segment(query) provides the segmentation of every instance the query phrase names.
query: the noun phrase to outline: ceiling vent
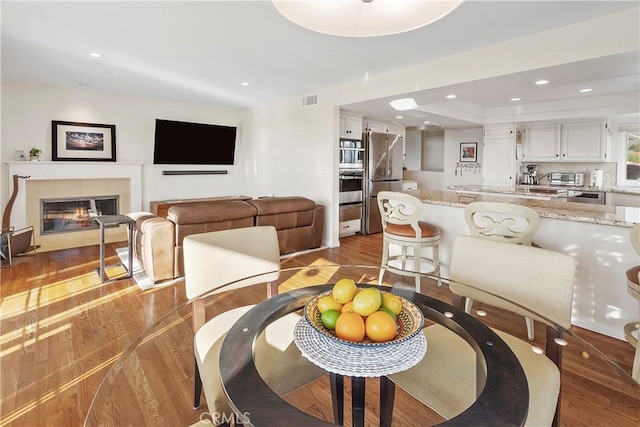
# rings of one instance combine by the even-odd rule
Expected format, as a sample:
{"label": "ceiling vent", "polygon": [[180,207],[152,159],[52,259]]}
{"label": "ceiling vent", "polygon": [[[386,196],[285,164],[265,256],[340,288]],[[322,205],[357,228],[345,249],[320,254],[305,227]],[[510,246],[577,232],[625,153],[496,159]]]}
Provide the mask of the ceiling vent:
{"label": "ceiling vent", "polygon": [[311,95],[309,96],[303,97],[302,102],[302,106],[304,107],[308,106],[317,105],[318,103],[318,95]]}

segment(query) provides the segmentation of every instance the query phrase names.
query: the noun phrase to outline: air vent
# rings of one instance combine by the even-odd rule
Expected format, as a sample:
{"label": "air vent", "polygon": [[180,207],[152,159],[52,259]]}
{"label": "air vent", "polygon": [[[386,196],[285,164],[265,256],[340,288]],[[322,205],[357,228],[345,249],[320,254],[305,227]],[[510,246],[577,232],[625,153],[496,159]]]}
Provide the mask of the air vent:
{"label": "air vent", "polygon": [[304,107],[308,106],[317,105],[318,103],[318,95],[311,95],[309,96],[303,97],[302,102],[302,106]]}

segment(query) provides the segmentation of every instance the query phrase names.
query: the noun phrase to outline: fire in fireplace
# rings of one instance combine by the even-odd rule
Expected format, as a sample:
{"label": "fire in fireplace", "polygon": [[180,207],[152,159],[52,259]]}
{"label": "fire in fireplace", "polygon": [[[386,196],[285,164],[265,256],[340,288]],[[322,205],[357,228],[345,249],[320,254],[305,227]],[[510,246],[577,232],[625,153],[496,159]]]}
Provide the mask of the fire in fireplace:
{"label": "fire in fireplace", "polygon": [[116,215],[119,211],[119,195],[109,195],[107,196],[89,196],[41,199],[40,202],[41,234],[50,234],[63,232],[87,230],[99,228],[99,224],[92,218],[99,215]]}

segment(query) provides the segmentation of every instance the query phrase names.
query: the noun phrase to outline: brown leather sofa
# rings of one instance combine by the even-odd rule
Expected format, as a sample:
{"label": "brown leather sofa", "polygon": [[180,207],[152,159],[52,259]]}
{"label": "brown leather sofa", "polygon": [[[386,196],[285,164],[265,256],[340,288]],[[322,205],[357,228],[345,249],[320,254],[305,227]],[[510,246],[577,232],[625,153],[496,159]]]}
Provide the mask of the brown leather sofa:
{"label": "brown leather sofa", "polygon": [[172,206],[168,209],[167,219],[145,212],[131,213],[127,215],[136,220],[134,253],[142,264],[147,275],[153,282],[157,282],[183,276],[184,272],[182,242],[186,235],[258,225],[273,225],[277,231],[281,255],[321,246],[324,222],[324,206],[316,204],[313,200],[302,197],[273,197],[253,200],[223,200],[191,203]]}

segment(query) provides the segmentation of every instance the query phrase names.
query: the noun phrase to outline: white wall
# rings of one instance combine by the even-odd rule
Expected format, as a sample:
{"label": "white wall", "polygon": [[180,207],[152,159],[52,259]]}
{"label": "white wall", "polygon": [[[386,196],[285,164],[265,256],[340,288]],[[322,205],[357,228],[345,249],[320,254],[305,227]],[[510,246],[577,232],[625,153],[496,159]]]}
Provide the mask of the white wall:
{"label": "white wall", "polygon": [[[52,161],[51,120],[108,124],[116,125],[117,162],[143,162],[143,209],[148,209],[149,201],[190,197],[201,197],[236,194],[251,192],[246,184],[244,166],[253,161],[246,158],[252,154],[243,137],[242,110],[191,104],[87,90],[2,80],[2,161],[13,160],[15,150],[28,151],[32,146],[43,150],[42,160]],[[156,118],[205,123],[238,126],[236,166],[212,166],[153,165],[153,149]],[[162,170],[175,170],[198,169],[225,169],[229,171],[229,175],[162,176]],[[7,203],[9,191],[7,164],[2,164],[2,207]],[[176,150],[185,149],[177,144]]]}
{"label": "white wall", "polygon": [[454,130],[445,130],[445,180],[444,184],[445,188],[449,186],[458,185],[482,185],[482,169],[467,169],[458,166],[456,174],[456,167],[459,163],[460,157],[460,143],[478,142],[477,155],[477,162],[482,164],[483,146],[483,128],[474,128],[476,129]]}

